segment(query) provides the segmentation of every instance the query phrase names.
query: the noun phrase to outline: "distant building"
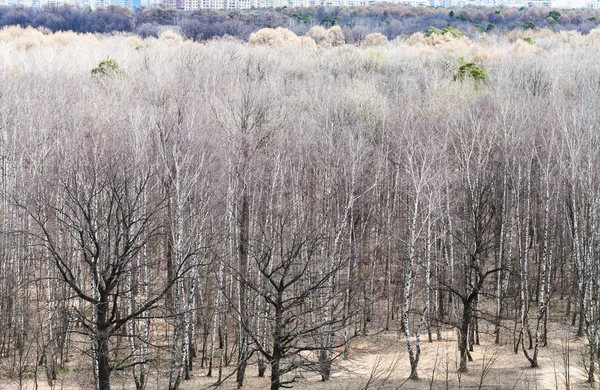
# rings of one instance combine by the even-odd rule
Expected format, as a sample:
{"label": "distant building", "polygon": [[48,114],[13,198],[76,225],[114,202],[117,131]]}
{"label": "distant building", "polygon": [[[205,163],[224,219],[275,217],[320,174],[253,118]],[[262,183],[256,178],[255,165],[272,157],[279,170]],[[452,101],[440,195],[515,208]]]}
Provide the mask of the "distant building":
{"label": "distant building", "polygon": [[595,9],[600,9],[600,1],[588,1],[586,4],[586,8]]}
{"label": "distant building", "polygon": [[431,5],[429,1],[430,0],[409,0],[407,1],[402,1],[401,4],[409,6],[418,7],[426,7]]}
{"label": "distant building", "polygon": [[531,0],[526,3],[528,7],[532,7],[551,8],[552,6],[552,1],[546,0]]}
{"label": "distant building", "polygon": [[239,9],[262,8],[328,6],[353,6],[368,5],[380,2],[385,2],[416,7],[435,7],[456,8],[470,6],[496,7],[500,6],[517,8],[526,7],[557,8],[583,8],[600,9],[600,0],[480,0],[0,0],[0,5],[22,5],[30,7],[43,7],[49,5],[69,4],[89,6],[93,9],[113,5],[134,9],[140,6],[148,7],[158,4],[164,4],[182,10],[192,11],[199,9]]}
{"label": "distant building", "polygon": [[499,5],[499,1],[495,0],[476,0],[472,2],[477,6],[490,7],[494,7],[498,5]]}

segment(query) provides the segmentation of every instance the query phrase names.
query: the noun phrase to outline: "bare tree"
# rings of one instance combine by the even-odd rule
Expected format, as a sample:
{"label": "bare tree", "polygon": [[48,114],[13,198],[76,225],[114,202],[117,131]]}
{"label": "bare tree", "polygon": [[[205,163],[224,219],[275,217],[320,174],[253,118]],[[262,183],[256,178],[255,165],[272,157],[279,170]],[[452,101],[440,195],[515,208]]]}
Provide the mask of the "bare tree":
{"label": "bare tree", "polygon": [[[154,307],[163,297],[172,284],[186,272],[184,263],[177,269],[174,278],[153,286],[154,292],[136,307],[125,314],[121,314],[121,308],[127,305],[128,284],[127,277],[136,264],[134,260],[141,255],[148,242],[158,236],[161,228],[159,214],[163,211],[166,201],[165,197],[147,195],[156,184],[156,175],[151,167],[136,164],[128,155],[129,151],[124,148],[112,148],[106,143],[103,148],[83,149],[79,159],[60,160],[60,154],[54,162],[54,168],[38,179],[43,186],[56,186],[56,193],[42,198],[31,196],[18,203],[34,221],[31,234],[38,239],[51,258],[61,278],[84,304],[75,308],[76,314],[91,340],[96,388],[100,390],[109,390],[111,373],[115,368],[122,369],[126,362],[110,362],[111,340],[126,324]],[[72,241],[72,246],[63,244],[64,237]],[[81,278],[76,270],[80,268],[85,277]]]}
{"label": "bare tree", "polygon": [[223,132],[228,144],[229,155],[227,165],[229,169],[228,175],[232,178],[231,187],[232,192],[231,203],[227,205],[231,213],[231,222],[236,224],[230,227],[232,243],[236,250],[237,263],[234,268],[240,274],[237,283],[237,296],[236,300],[238,329],[238,363],[236,380],[240,389],[243,385],[245,372],[251,352],[249,342],[248,330],[242,325],[251,323],[251,315],[248,309],[247,280],[249,276],[249,248],[251,215],[252,161],[267,144],[282,125],[283,119],[281,108],[277,108],[271,96],[269,85],[263,81],[260,71],[262,60],[258,59],[256,66],[259,70],[259,79],[255,80],[251,73],[255,66],[253,57],[248,57],[246,65],[246,73],[241,72],[235,75],[240,88],[217,98],[217,102],[212,107],[214,117],[217,125]]}
{"label": "bare tree", "polygon": [[476,305],[488,277],[500,270],[491,266],[489,258],[497,241],[495,229],[498,208],[496,204],[498,198],[496,190],[503,187],[498,185],[499,173],[495,168],[495,149],[496,133],[482,124],[485,119],[472,112],[454,126],[458,129],[447,134],[451,157],[451,169],[456,169],[457,183],[455,188],[450,187],[456,194],[455,214],[448,217],[448,221],[455,219],[448,228],[453,240],[459,245],[461,260],[461,267],[454,270],[456,277],[453,285],[446,283],[443,287],[457,297],[462,307],[462,314],[458,321],[459,337],[458,344],[460,355],[459,371],[466,372],[469,355],[468,346],[469,331],[474,327],[473,320],[477,318]]}
{"label": "bare tree", "polygon": [[[402,165],[406,174],[407,188],[406,202],[408,226],[407,245],[407,260],[404,266],[405,272],[403,294],[402,323],[411,369],[409,378],[415,380],[419,379],[417,370],[420,359],[421,349],[421,333],[424,329],[430,314],[431,304],[431,254],[432,226],[434,217],[433,213],[440,203],[436,199],[435,192],[439,193],[439,187],[435,177],[439,170],[437,166],[439,151],[423,135],[418,133],[420,128],[413,123],[414,131],[404,130],[406,138],[399,149],[403,149],[409,151],[403,155],[406,160]],[[416,331],[414,333],[414,346],[409,317],[413,310],[412,306],[415,299],[411,297],[417,277],[416,272],[417,263],[424,265],[425,273],[424,278],[425,286],[423,307],[417,317]],[[418,261],[419,253],[423,253],[424,260]],[[416,247],[423,243],[423,251]],[[421,238],[425,234],[425,241]]]}
{"label": "bare tree", "polygon": [[[264,338],[261,332],[255,333],[251,322],[242,323],[252,341],[251,347],[266,358],[271,368],[271,389],[276,390],[292,383],[297,379],[292,372],[298,369],[319,369],[324,362],[320,333],[325,329],[332,340],[332,349],[344,344],[342,340],[336,343],[334,334],[343,328],[345,311],[343,311],[343,289],[338,289],[332,293],[330,284],[335,282],[342,270],[347,266],[346,261],[340,261],[324,266],[320,248],[324,238],[320,229],[313,224],[314,214],[304,210],[314,210],[316,199],[309,195],[311,190],[294,185],[290,190],[283,187],[284,180],[275,178],[276,182],[275,200],[270,217],[257,224],[257,233],[251,241],[250,254],[258,272],[256,282],[245,280],[246,285],[264,302],[265,308],[259,314],[260,319],[271,331],[269,337]],[[290,161],[283,168],[285,177],[308,184],[305,168],[294,168]],[[315,317],[313,313],[329,313],[322,317]]]}

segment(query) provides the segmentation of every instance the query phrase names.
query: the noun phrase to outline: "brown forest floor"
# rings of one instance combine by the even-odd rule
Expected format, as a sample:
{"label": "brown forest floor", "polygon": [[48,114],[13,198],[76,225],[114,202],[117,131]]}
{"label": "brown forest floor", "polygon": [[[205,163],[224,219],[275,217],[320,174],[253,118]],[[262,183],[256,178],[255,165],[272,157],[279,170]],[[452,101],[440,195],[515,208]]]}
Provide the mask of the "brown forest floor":
{"label": "brown forest floor", "polygon": [[[303,389],[356,390],[365,389],[565,389],[565,352],[568,347],[570,385],[571,389],[593,388],[586,382],[587,377],[583,364],[584,339],[574,338],[575,329],[563,323],[553,322],[549,324],[548,346],[540,349],[539,356],[539,368],[532,369],[521,351],[517,354],[513,353],[512,323],[506,323],[507,328],[503,335],[503,345],[494,345],[493,326],[482,325],[481,346],[475,346],[472,354],[473,362],[469,363],[469,372],[460,376],[457,372],[458,351],[455,331],[442,332],[442,341],[426,342],[426,334],[422,345],[422,354],[419,369],[420,381],[406,381],[410,371],[404,338],[396,332],[385,332],[377,335],[358,338],[353,341],[353,348],[348,360],[338,361],[330,382],[322,383],[319,376],[313,373],[305,373],[303,378],[293,387]],[[245,389],[267,389],[269,384],[268,379],[256,378],[256,367],[250,367]],[[198,377],[191,383],[187,383],[181,388],[187,390],[198,389],[212,384],[210,378]],[[235,383],[231,382],[219,387],[227,390],[236,388]],[[487,372],[482,375],[482,367],[487,365]]]}
{"label": "brown forest floor", "polygon": [[[422,343],[422,354],[419,369],[420,381],[407,381],[409,366],[404,338],[397,332],[386,332],[354,339],[349,359],[336,362],[331,380],[326,383],[320,381],[320,377],[312,372],[300,372],[301,377],[293,388],[305,390],[314,389],[335,390],[388,389],[566,389],[565,372],[565,352],[568,348],[570,384],[571,389],[594,388],[585,382],[587,378],[583,363],[583,352],[585,348],[585,338],[576,339],[574,328],[555,318],[549,325],[549,345],[540,349],[538,369],[531,369],[521,350],[517,355],[513,353],[512,322],[504,323],[503,344],[498,346],[493,344],[492,325],[481,324],[481,345],[474,347],[468,373],[459,375],[456,370],[458,357],[456,333],[450,330],[442,332],[442,341],[427,342],[425,333]],[[68,372],[61,375],[54,389],[71,390],[91,389],[88,358],[83,355],[70,361]],[[183,381],[180,390],[196,390],[213,388],[214,378],[207,378],[205,369],[196,368],[190,381]],[[244,390],[268,389],[269,378],[258,378],[256,366],[249,366]],[[114,373],[112,384],[113,390],[134,389],[133,384],[128,372]],[[166,389],[168,378],[164,375],[153,374],[146,389]],[[16,381],[0,380],[0,389],[19,389]],[[224,390],[237,389],[233,377],[218,388]],[[49,390],[40,371],[37,390]],[[33,380],[27,380],[21,389],[36,389]],[[224,375],[231,373],[232,368],[225,368]]]}

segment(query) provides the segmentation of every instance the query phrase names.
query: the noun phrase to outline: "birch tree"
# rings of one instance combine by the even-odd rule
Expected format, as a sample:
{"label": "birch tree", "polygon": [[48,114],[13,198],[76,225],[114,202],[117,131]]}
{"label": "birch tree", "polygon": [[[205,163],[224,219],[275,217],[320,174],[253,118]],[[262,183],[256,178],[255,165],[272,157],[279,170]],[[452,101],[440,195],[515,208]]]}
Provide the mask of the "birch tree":
{"label": "birch tree", "polygon": [[[418,127],[412,131],[408,130],[406,139],[401,148],[407,150],[404,165],[408,183],[407,194],[407,219],[409,223],[407,241],[407,261],[404,267],[405,271],[403,293],[402,323],[411,369],[409,379],[418,380],[418,374],[417,370],[421,353],[421,333],[425,326],[430,313],[431,305],[430,291],[431,271],[431,241],[433,212],[436,205],[428,202],[435,202],[432,192],[436,191],[434,183],[435,179],[434,175],[438,172],[436,157],[438,151],[435,146],[423,139]],[[413,310],[412,305],[414,298],[410,296],[414,290],[417,263],[425,263],[425,272],[424,279],[426,287],[424,294],[424,305],[421,312],[417,317],[417,325],[414,334],[414,345],[409,316]],[[425,234],[424,250],[419,250],[418,245],[423,242],[421,236]],[[419,253],[423,253],[424,259],[418,261]]]}

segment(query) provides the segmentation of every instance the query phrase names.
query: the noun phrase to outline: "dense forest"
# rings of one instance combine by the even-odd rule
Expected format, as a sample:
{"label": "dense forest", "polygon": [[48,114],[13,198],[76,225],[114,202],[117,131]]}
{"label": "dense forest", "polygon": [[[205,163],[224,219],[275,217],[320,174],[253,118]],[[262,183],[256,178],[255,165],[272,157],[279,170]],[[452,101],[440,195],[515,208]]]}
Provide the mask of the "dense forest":
{"label": "dense forest", "polygon": [[472,38],[484,33],[498,35],[509,30],[531,30],[547,28],[557,31],[576,31],[586,34],[598,25],[600,18],[600,10],[589,9],[552,10],[541,8],[458,8],[454,9],[434,8],[422,8],[384,4],[370,6],[348,7],[288,8],[246,10],[202,10],[191,12],[183,12],[164,6],[141,8],[135,12],[128,9],[113,6],[92,11],[88,8],[69,6],[51,6],[44,8],[0,7],[0,27],[18,25],[24,27],[45,28],[51,31],[66,31],[98,33],[133,32],[142,37],[158,37],[167,27],[177,29],[184,37],[198,41],[207,40],[217,37],[230,36],[246,41],[252,33],[262,28],[272,28],[283,27],[291,30],[298,35],[303,35],[313,26],[331,27],[335,25],[342,27],[347,43],[359,42],[367,33],[379,32],[391,40],[404,35],[411,35],[417,32],[425,33],[430,26],[440,29],[450,25]]}
{"label": "dense forest", "polygon": [[[260,30],[247,43],[228,38],[195,43],[170,30],[145,39],[132,35],[95,35],[6,27],[0,31],[0,351],[3,375],[21,386],[32,378],[54,386],[73,360],[83,361],[80,387],[108,390],[116,377],[121,388],[185,389],[186,380],[202,375],[242,387],[249,376],[268,376],[271,390],[294,383],[299,372],[316,372],[323,381],[333,380],[334,362],[351,357],[356,339],[381,332],[396,332],[395,341],[411,365],[406,377],[418,379],[423,341],[437,343],[448,330],[457,336],[456,372],[468,372],[484,326],[492,326],[495,344],[511,345],[515,360],[535,368],[547,342],[549,319],[570,323],[573,335],[585,340],[586,379],[593,383],[598,377],[600,309],[600,127],[600,31],[519,30],[470,38],[448,31],[418,33],[388,43],[384,35],[372,35],[361,46],[346,44],[339,25],[300,36],[284,29]],[[525,15],[539,11],[502,10],[501,15]],[[439,10],[413,10],[438,15]]]}

